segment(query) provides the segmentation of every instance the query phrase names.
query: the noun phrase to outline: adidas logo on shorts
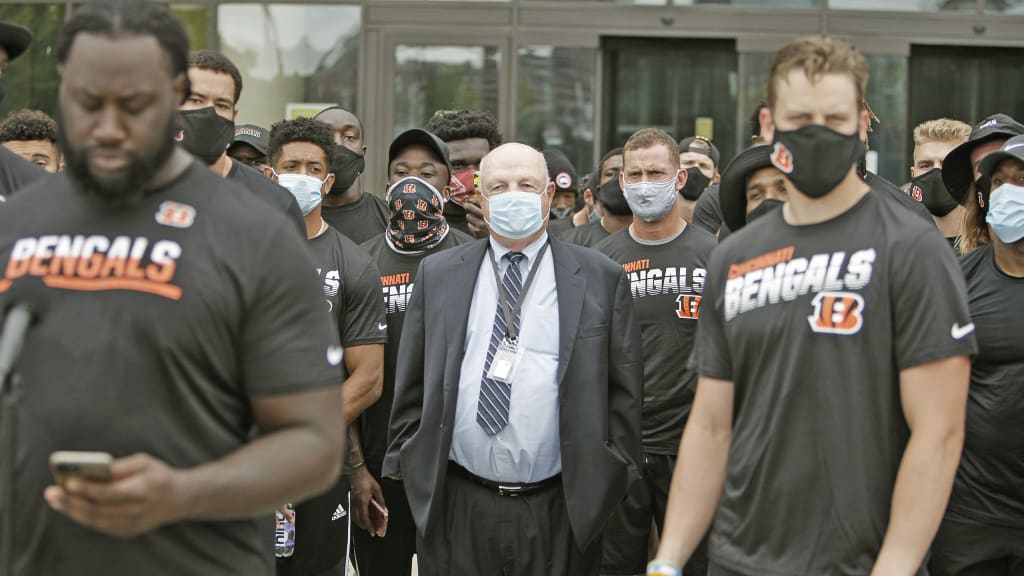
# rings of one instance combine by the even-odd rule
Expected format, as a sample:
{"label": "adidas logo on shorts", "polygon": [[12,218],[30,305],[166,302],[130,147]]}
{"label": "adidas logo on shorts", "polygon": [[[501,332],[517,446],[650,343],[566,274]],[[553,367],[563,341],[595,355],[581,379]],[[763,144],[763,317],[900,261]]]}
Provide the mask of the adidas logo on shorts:
{"label": "adidas logo on shorts", "polygon": [[331,518],[332,521],[336,521],[346,516],[347,514],[342,505],[339,504],[336,510],[333,514]]}

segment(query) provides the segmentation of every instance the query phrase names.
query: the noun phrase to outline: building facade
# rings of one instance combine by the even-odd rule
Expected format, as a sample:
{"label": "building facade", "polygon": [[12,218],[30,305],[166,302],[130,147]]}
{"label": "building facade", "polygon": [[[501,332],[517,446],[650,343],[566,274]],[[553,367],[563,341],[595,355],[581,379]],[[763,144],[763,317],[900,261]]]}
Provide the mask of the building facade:
{"label": "building facade", "polygon": [[[245,78],[238,122],[266,125],[285,116],[310,115],[327,105],[338,104],[356,112],[363,119],[368,147],[366,181],[374,191],[383,192],[386,147],[396,133],[423,125],[436,109],[483,108],[496,116],[506,139],[563,149],[583,174],[605,150],[620,145],[637,127],[658,126],[680,138],[698,133],[713,138],[725,162],[749,143],[751,114],[761,100],[773,51],[797,34],[826,33],[852,40],[868,57],[871,76],[867,100],[882,122],[875,126],[870,145],[877,154],[877,172],[899,184],[909,178],[912,127],[921,121],[946,115],[972,123],[997,110],[1024,119],[1024,0],[498,0],[476,1],[422,0],[274,1],[195,0],[170,5],[188,27],[194,47],[220,49],[237,63]],[[38,37],[28,57],[19,60],[5,73],[8,94],[0,113],[30,105],[55,114],[57,77],[53,49],[57,29],[74,5],[69,1],[0,3],[0,19],[26,24]]]}

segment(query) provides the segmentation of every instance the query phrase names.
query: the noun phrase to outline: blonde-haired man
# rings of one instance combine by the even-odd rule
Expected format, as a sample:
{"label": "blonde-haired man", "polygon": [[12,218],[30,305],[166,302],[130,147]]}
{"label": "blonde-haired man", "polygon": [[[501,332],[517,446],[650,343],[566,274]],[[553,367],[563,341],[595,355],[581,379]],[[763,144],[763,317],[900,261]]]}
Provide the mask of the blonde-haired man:
{"label": "blonde-haired man", "polygon": [[954,248],[962,232],[965,210],[949,192],[943,183],[941,169],[945,158],[954,148],[968,141],[971,131],[971,126],[963,122],[945,118],[941,118],[924,122],[916,127],[913,132],[914,142],[913,163],[910,168],[912,179],[909,191],[912,198],[924,204],[931,214],[940,232]]}
{"label": "blonde-haired man", "polygon": [[765,139],[772,144],[771,163],[792,183],[786,204],[743,227],[715,249],[709,262],[693,358],[699,375],[695,401],[681,442],[658,557],[648,568],[648,574],[676,574],[711,525],[709,544],[710,574],[732,576],[762,574],[917,574],[946,507],[962,447],[970,355],[976,351],[962,277],[953,256],[932,224],[895,205],[893,196],[864,182],[857,172],[869,115],[862,102],[868,78],[864,56],[845,41],[810,35],[792,41],[778,52],[769,75],[768,108],[760,115]]}

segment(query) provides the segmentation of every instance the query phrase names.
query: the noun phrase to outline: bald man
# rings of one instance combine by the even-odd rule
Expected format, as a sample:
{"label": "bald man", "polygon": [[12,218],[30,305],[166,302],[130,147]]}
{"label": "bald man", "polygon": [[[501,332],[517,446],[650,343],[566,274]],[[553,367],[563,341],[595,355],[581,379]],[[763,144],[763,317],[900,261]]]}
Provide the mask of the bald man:
{"label": "bald man", "polygon": [[602,526],[638,475],[642,361],[639,327],[624,270],[602,254],[550,238],[545,227],[554,191],[542,154],[523,144],[505,144],[486,156],[481,166],[481,205],[491,236],[429,257],[422,262],[407,310],[395,377],[395,393],[384,476],[403,480],[417,528],[420,575],[500,574],[521,576],[594,575],[599,570]]}

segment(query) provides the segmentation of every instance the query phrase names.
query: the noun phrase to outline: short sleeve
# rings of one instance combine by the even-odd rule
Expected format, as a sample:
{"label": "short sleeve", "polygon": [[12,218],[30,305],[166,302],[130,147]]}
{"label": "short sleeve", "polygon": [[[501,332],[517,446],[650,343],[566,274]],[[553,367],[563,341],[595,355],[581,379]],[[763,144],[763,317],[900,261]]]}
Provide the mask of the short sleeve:
{"label": "short sleeve", "polygon": [[698,199],[694,207],[692,219],[692,223],[704,229],[713,234],[717,234],[722,224],[722,217],[718,199],[720,193],[719,188],[716,186],[706,190]]}
{"label": "short sleeve", "polygon": [[308,251],[284,219],[275,219],[272,233],[266,234],[263,249],[255,252],[260,257],[249,264],[239,355],[244,384],[250,396],[287,393],[340,384],[342,380],[342,353],[335,328],[323,300],[315,265]]}
{"label": "short sleeve", "polygon": [[912,238],[896,242],[892,252],[890,298],[892,303],[895,356],[898,369],[902,370],[954,356],[975,354],[977,350],[967,301],[965,281],[956,259],[945,241],[937,231],[929,229]]}
{"label": "short sleeve", "polygon": [[341,317],[338,328],[342,346],[348,347],[372,344],[385,344],[387,339],[387,322],[381,284],[379,268],[364,248],[353,244],[345,246],[344,287],[344,313]]}
{"label": "short sleeve", "polygon": [[712,252],[711,261],[708,267],[708,278],[703,292],[693,354],[690,361],[690,368],[695,370],[702,376],[729,381],[733,380],[733,371],[731,355],[725,333],[724,306],[724,272],[726,267],[723,261],[723,250],[719,249]]}

